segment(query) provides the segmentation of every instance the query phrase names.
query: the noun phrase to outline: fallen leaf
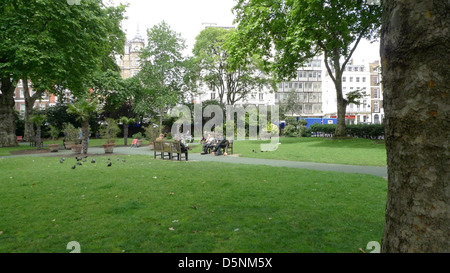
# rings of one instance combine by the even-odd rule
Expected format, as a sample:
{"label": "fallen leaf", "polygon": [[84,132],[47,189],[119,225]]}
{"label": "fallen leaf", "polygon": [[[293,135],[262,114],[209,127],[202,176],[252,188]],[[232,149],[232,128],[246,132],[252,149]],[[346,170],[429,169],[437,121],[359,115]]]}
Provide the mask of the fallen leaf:
{"label": "fallen leaf", "polygon": [[0,231],[0,235],[3,234],[3,231]]}
{"label": "fallen leaf", "polygon": [[57,220],[55,219],[51,220],[54,222]]}
{"label": "fallen leaf", "polygon": [[173,220],[172,223],[177,223],[179,221],[177,220]]}
{"label": "fallen leaf", "polygon": [[172,227],[170,227],[169,230],[173,231],[175,229]]}

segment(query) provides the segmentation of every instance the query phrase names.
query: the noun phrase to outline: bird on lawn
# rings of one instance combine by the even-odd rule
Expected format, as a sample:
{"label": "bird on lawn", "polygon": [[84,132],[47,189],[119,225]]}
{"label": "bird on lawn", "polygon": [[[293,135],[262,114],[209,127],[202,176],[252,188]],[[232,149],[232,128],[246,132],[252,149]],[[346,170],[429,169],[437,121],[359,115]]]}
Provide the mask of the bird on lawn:
{"label": "bird on lawn", "polygon": [[60,163],[63,163],[64,161],[64,159],[60,159]]}
{"label": "bird on lawn", "polygon": [[76,164],[81,166],[82,164],[83,163],[79,162]]}
{"label": "bird on lawn", "polygon": [[110,167],[112,164],[110,161],[109,164],[106,166]]}
{"label": "bird on lawn", "polygon": [[93,160],[92,158],[91,163],[95,163],[96,162],[94,158]]}
{"label": "bird on lawn", "polygon": [[76,165],[74,165],[73,164],[72,169],[75,169],[76,167]]}

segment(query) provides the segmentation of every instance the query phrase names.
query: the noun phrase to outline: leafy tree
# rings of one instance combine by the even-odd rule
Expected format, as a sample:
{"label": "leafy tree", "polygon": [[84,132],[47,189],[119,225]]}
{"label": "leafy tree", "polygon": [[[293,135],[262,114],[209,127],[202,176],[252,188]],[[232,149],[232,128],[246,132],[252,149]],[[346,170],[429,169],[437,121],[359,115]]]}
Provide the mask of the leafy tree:
{"label": "leafy tree", "polygon": [[273,71],[279,81],[292,78],[303,63],[318,55],[323,54],[327,71],[335,86],[337,96],[338,122],[336,129],[336,136],[345,136],[345,116],[346,100],[342,93],[342,73],[362,38],[372,39],[376,36],[381,22],[381,7],[362,0],[344,0],[340,1],[320,0],[306,0],[302,1],[290,0],[274,0],[270,1],[248,0],[239,0],[234,9],[239,25],[237,33],[234,37],[230,52],[236,62],[244,58],[250,53],[262,55],[266,70]]}
{"label": "leafy tree", "polygon": [[52,93],[55,89],[69,88],[74,95],[86,92],[87,88],[86,83],[94,71],[103,67],[112,54],[122,51],[125,35],[120,28],[120,22],[123,18],[125,7],[121,5],[117,7],[106,7],[101,0],[82,1],[77,5],[68,6],[67,1],[42,0],[38,1],[12,0],[6,0],[0,2],[0,65],[0,147],[16,145],[15,141],[13,117],[14,103],[13,93],[19,79],[31,80],[36,94],[27,98],[27,106],[31,105],[46,90]]}
{"label": "leafy tree", "polygon": [[435,252],[450,253],[449,237],[450,179],[449,118],[450,112],[449,89],[450,53],[449,49],[450,39],[448,32],[450,28],[449,13],[450,7],[448,1],[423,1],[415,0],[405,1],[385,0],[383,6],[383,25],[381,33],[381,59],[384,95],[386,142],[388,170],[388,191],[384,233],[381,252]]}
{"label": "leafy tree", "polygon": [[85,97],[87,98],[81,98],[76,101],[72,104],[69,104],[67,111],[70,114],[75,114],[78,118],[81,123],[82,129],[82,148],[83,154],[87,154],[88,150],[89,132],[89,120],[92,115],[96,113],[98,103],[96,99]]}
{"label": "leafy tree", "polygon": [[238,101],[243,100],[252,90],[262,90],[265,86],[271,87],[269,78],[265,76],[259,68],[260,62],[259,58],[255,55],[248,58],[242,58],[238,63],[233,66],[229,63],[229,56],[227,48],[227,42],[235,31],[234,29],[214,28],[206,28],[197,36],[193,51],[197,64],[201,70],[200,77],[202,81],[212,90],[218,92],[218,100],[221,105],[233,105]]}
{"label": "leafy tree", "polygon": [[179,34],[173,31],[164,21],[147,31],[148,39],[148,45],[144,49],[140,57],[141,61],[141,69],[138,75],[140,86],[137,90],[137,94],[135,94],[135,107],[137,114],[150,116],[159,115],[160,121],[160,132],[161,132],[163,116],[166,111],[181,101],[183,97],[183,92],[187,86],[185,79],[186,73],[186,61],[181,52],[185,49],[185,41],[181,38]]}

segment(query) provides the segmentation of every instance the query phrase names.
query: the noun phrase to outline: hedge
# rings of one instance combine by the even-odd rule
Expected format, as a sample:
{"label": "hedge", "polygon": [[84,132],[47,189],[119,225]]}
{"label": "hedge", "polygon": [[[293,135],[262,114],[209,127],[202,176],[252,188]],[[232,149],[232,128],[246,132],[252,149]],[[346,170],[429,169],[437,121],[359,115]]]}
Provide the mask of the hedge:
{"label": "hedge", "polygon": [[[346,125],[347,135],[356,138],[378,139],[384,137],[384,124],[359,124],[357,125]],[[309,129],[312,135],[316,136],[329,137],[333,137],[336,129],[336,124],[312,124]]]}

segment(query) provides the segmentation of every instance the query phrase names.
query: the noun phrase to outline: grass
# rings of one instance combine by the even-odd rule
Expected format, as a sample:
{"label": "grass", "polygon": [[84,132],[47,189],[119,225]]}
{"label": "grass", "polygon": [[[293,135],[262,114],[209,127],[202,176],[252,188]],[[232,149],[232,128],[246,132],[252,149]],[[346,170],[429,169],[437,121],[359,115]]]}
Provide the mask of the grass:
{"label": "grass", "polygon": [[71,166],[76,162],[74,158],[68,158],[61,164],[58,157],[29,157],[0,159],[0,248],[0,252],[71,252],[65,249],[69,241],[79,241],[82,253],[97,252],[202,253],[245,252],[257,253],[320,252],[356,252],[370,241],[380,241],[384,224],[384,214],[387,184],[382,178],[367,175],[334,173],[295,169],[202,162],[172,162],[152,159],[147,156],[122,156],[120,162],[113,156],[113,166],[106,167],[107,157],[98,157],[95,164],[87,162],[73,170]]}
{"label": "grass", "polygon": [[[363,139],[347,139],[337,140],[325,138],[286,138],[282,137],[280,140],[281,145],[279,145],[277,150],[273,152],[260,152],[260,145],[263,143],[269,143],[269,141],[234,141],[234,153],[243,157],[273,159],[312,162],[369,166],[386,166],[386,152],[384,142],[377,142],[373,140]],[[201,147],[199,146],[192,151],[195,152],[201,152]]]}

